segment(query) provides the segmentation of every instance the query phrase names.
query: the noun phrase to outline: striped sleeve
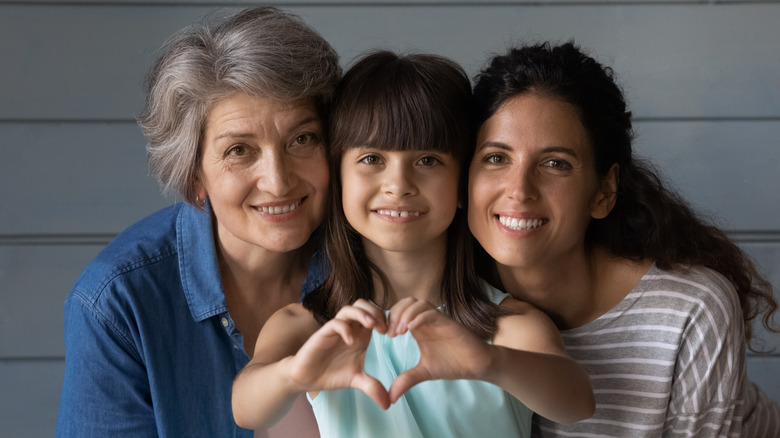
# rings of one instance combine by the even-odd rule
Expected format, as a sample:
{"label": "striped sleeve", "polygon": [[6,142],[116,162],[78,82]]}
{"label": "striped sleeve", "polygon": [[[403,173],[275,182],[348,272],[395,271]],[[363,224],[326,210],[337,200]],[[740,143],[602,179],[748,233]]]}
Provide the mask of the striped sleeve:
{"label": "striped sleeve", "polygon": [[662,271],[654,266],[619,304],[596,320],[582,327],[562,332],[569,354],[589,372],[596,401],[596,412],[590,419],[569,425],[558,424],[537,416],[534,422],[534,436],[549,437],[636,437],[741,436],[746,409],[744,391],[747,386],[742,317],[735,291],[727,280],[713,271],[704,268],[681,271]]}
{"label": "striped sleeve", "polygon": [[745,352],[742,316],[736,293],[724,278],[712,272],[702,270],[692,272],[685,276],[666,274],[649,276],[648,280],[656,280],[659,290],[647,292],[648,298],[654,296],[683,304],[689,311],[688,321],[683,328],[680,346],[675,363],[674,379],[664,429],[664,436],[706,436],[737,437],[741,435],[743,406],[742,389],[745,383]]}

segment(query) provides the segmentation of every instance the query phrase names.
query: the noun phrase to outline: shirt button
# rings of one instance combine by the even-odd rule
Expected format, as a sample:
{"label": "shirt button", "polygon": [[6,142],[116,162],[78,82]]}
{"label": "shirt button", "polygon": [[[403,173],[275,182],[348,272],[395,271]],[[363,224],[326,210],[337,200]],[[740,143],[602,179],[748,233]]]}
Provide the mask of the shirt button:
{"label": "shirt button", "polygon": [[226,327],[229,325],[229,322],[227,318],[223,317],[221,320],[223,326]]}

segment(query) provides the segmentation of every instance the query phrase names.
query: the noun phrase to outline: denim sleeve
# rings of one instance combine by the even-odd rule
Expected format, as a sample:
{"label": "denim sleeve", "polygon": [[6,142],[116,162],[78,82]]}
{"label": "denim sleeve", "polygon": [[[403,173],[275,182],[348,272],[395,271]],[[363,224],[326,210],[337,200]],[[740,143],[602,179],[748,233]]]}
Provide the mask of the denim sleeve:
{"label": "denim sleeve", "polygon": [[65,368],[57,424],[56,437],[109,437],[113,438],[130,437],[151,437],[157,434],[148,381],[141,357],[126,333],[117,328],[116,319],[99,312],[78,291],[72,291],[66,300],[64,310],[64,333],[66,353]]}

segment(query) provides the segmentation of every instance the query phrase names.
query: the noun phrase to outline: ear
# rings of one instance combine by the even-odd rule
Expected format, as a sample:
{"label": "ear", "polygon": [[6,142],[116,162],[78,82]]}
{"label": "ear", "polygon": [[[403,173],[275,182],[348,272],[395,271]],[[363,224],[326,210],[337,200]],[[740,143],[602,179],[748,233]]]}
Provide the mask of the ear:
{"label": "ear", "polygon": [[204,185],[199,177],[196,177],[193,183],[194,187],[194,193],[196,197],[196,203],[200,206],[205,205],[205,202],[208,196],[208,193]]}
{"label": "ear", "polygon": [[599,188],[591,203],[591,217],[595,219],[603,219],[609,214],[614,207],[617,199],[617,194],[619,179],[619,165],[615,162],[600,183]]}

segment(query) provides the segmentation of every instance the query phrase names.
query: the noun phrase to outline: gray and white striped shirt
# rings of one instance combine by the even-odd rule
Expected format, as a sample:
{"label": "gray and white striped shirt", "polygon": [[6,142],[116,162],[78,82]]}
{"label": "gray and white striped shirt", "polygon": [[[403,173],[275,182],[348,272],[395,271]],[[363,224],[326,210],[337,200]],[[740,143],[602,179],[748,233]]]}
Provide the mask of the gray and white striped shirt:
{"label": "gray and white striped shirt", "polygon": [[746,379],[745,346],[741,310],[733,286],[721,275],[711,270],[699,267],[688,270],[663,271],[653,266],[643,277],[635,289],[610,311],[585,326],[562,332],[568,353],[589,372],[597,406],[595,413],[590,419],[570,425],[561,425],[537,416],[534,420],[534,436],[547,437],[738,437],[780,437],[780,408]]}

